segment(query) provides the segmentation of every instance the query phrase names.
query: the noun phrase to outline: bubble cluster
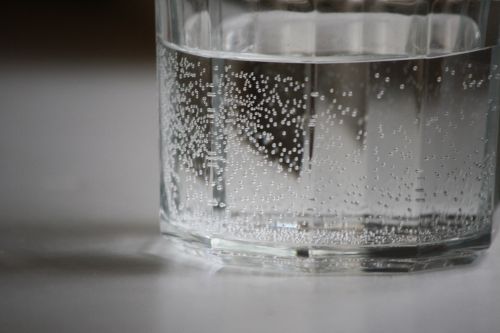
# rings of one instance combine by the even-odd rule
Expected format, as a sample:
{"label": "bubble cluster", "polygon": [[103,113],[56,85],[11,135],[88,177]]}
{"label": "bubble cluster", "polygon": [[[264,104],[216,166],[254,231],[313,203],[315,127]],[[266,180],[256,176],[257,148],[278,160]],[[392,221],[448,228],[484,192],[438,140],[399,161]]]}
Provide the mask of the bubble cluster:
{"label": "bubble cluster", "polygon": [[279,242],[290,244],[348,245],[429,242],[472,234],[486,227],[491,207],[484,206],[491,196],[495,162],[494,146],[488,135],[487,128],[496,106],[489,93],[500,79],[497,69],[490,66],[490,50],[438,58],[346,63],[279,63],[211,57],[178,51],[159,45],[162,160],[162,206],[171,221],[202,234],[218,233],[237,239]]}

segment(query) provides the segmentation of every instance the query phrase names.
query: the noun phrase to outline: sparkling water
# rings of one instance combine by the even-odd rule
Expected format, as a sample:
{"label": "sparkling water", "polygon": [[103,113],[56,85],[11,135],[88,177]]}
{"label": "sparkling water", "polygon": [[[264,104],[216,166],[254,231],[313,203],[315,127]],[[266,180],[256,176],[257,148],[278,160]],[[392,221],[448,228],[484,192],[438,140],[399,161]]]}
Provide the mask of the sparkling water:
{"label": "sparkling water", "polygon": [[209,239],[245,241],[287,246],[319,246],[334,247],[426,244],[463,238],[489,232],[495,161],[494,150],[494,123],[500,74],[496,65],[492,65],[492,48],[427,56],[316,57],[257,56],[249,53],[211,52],[183,49],[160,40],[158,46],[161,116],[162,174],[162,228]]}

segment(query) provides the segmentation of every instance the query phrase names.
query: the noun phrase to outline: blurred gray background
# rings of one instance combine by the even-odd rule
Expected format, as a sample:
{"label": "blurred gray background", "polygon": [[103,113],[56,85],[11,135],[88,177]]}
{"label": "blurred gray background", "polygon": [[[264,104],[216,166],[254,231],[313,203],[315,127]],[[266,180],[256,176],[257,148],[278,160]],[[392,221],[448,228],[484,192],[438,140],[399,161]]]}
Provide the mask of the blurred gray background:
{"label": "blurred gray background", "polygon": [[3,225],[48,222],[69,224],[78,222],[93,223],[155,223],[158,215],[158,125],[155,71],[154,0],[59,0],[32,1],[20,0],[1,4],[0,15],[0,219]]}
{"label": "blurred gray background", "polygon": [[[159,191],[157,94],[155,72],[154,0],[21,0],[1,4],[0,16],[0,227],[19,227],[26,224],[54,223],[61,226],[75,226],[82,223],[113,224],[132,224],[155,228],[158,220]],[[500,1],[494,1],[493,17],[498,16]]]}

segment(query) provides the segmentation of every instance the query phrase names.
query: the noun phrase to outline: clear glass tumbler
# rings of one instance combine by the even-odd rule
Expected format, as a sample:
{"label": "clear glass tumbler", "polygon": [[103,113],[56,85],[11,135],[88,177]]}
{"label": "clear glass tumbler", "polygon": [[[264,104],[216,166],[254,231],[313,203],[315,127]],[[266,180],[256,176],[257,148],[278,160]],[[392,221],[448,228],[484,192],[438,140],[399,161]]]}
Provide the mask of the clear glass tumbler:
{"label": "clear glass tumbler", "polygon": [[480,0],[157,0],[157,46],[161,132],[161,232],[175,237],[186,248],[231,264],[253,265],[301,271],[409,271],[469,262],[490,243],[494,196],[500,74],[496,1]]}

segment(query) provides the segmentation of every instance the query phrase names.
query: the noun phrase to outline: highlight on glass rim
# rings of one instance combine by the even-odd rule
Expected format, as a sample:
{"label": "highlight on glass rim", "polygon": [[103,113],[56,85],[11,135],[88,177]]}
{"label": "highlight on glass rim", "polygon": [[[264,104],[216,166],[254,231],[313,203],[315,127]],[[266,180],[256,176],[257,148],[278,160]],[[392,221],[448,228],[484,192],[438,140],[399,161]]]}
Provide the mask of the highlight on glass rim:
{"label": "highlight on glass rim", "polygon": [[499,27],[490,10],[490,1],[472,0],[409,1],[383,0],[368,1],[292,0],[231,1],[157,0],[157,47],[161,132],[161,230],[185,250],[228,264],[301,272],[358,271],[367,272],[403,272],[470,263],[490,245],[494,204],[500,72]]}

